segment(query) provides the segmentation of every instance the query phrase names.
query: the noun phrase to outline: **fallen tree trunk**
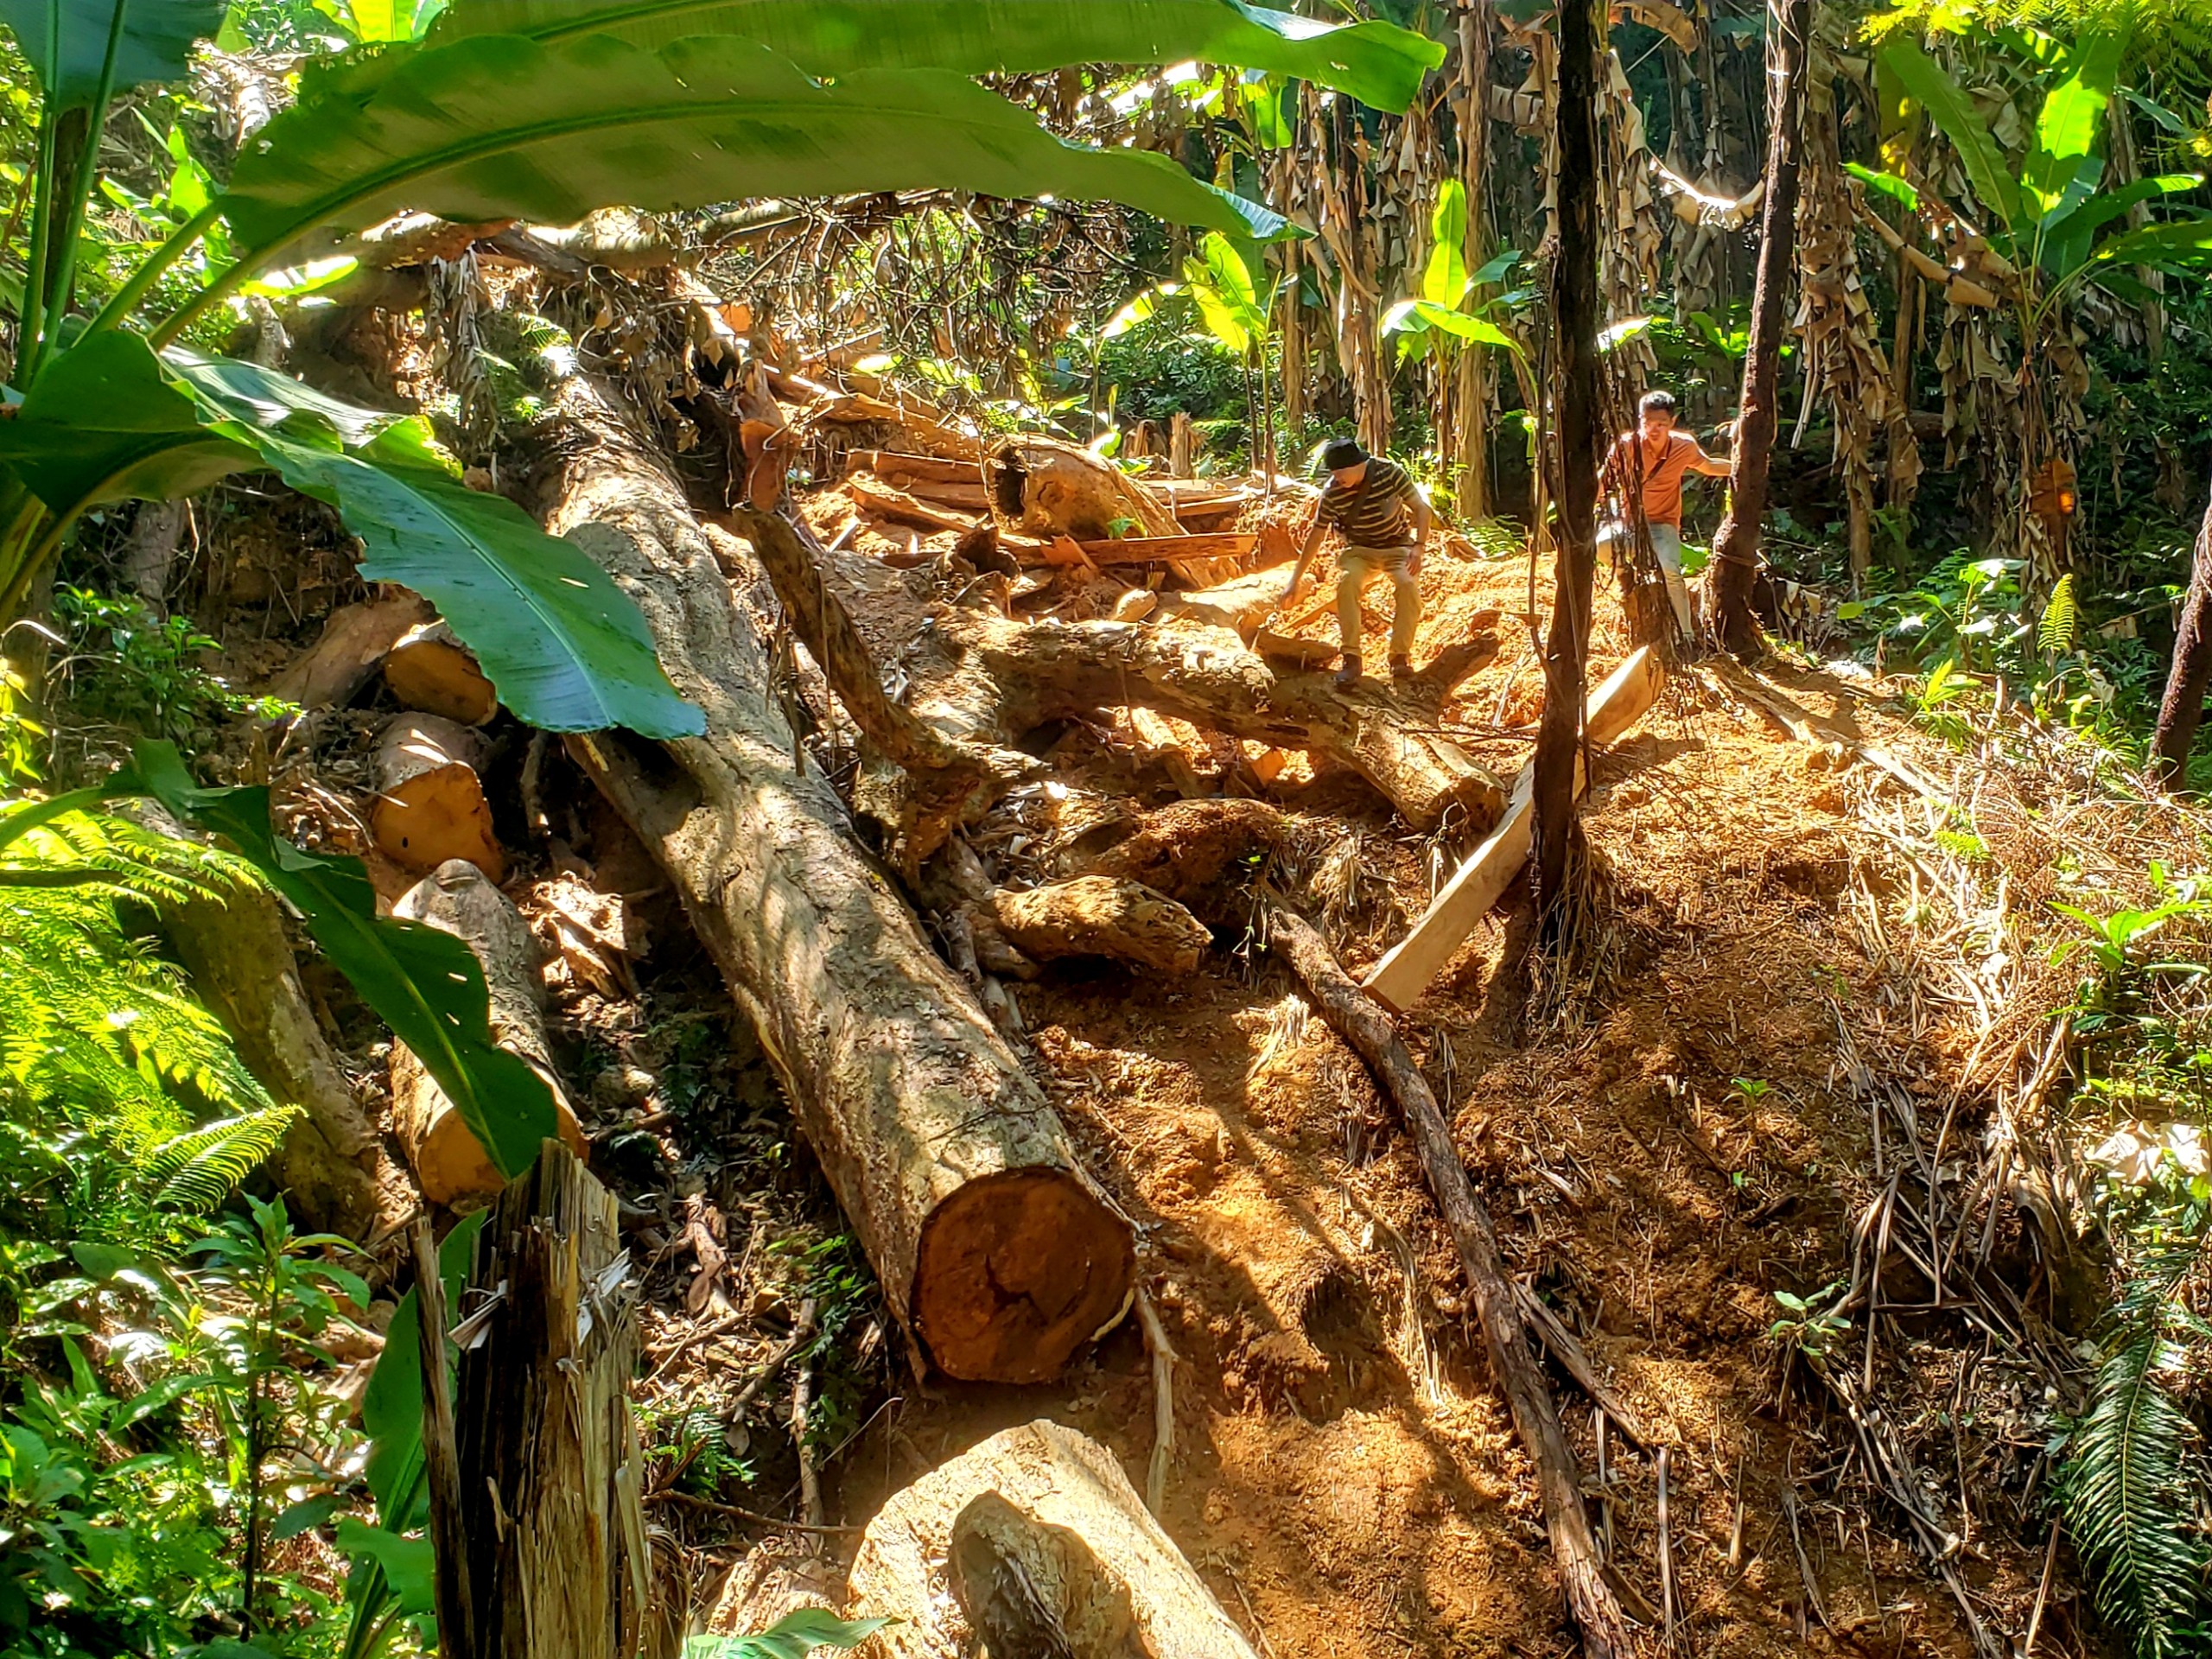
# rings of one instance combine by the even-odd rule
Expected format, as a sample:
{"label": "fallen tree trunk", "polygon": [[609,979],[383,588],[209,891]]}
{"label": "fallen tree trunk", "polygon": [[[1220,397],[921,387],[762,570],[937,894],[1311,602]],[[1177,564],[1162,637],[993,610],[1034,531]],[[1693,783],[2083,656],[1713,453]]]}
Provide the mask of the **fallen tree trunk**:
{"label": "fallen tree trunk", "polygon": [[[477,866],[458,858],[445,863],[404,894],[392,907],[394,919],[421,923],[462,939],[481,964],[488,993],[491,1030],[497,1044],[520,1058],[544,1079],[552,1093],[559,1135],[580,1157],[588,1150],[581,1125],[551,1064],[539,1005],[541,986],[528,925],[514,906]],[[429,1202],[449,1205],[460,1198],[497,1193],[506,1182],[449,1099],[406,1045],[394,1043],[391,1065],[393,1128]]]}
{"label": "fallen tree trunk", "polygon": [[240,887],[221,900],[194,899],[165,912],[165,930],[191,976],[194,991],[229,1033],[242,1060],[275,1100],[302,1111],[272,1162],[272,1171],[296,1215],[312,1230],[338,1232],[353,1240],[369,1239],[386,1219],[376,1179],[379,1141],[374,1125],[360,1107],[308,1004],[275,899],[261,888]]}
{"label": "fallen tree trunk", "polygon": [[402,591],[341,607],[330,614],[317,641],[267,684],[267,694],[306,709],[343,706],[372,677],[393,645],[416,626],[433,619],[435,613],[428,601],[411,593]]}
{"label": "fallen tree trunk", "polygon": [[[796,629],[865,735],[905,776],[863,779],[859,799],[901,840],[903,861],[915,867],[943,842],[955,792],[1006,786],[1022,773],[1014,765],[985,767],[977,758],[1009,755],[1020,738],[1046,722],[1116,707],[1142,707],[1224,734],[1300,750],[1360,772],[1416,828],[1433,828],[1455,807],[1483,828],[1503,810],[1503,785],[1437,730],[1444,696],[1497,654],[1495,636],[1478,633],[1404,683],[1339,687],[1320,673],[1279,674],[1226,630],[1156,628],[1115,621],[1032,626],[978,607],[924,603],[899,575],[855,555],[825,550],[783,514],[740,510],[732,519],[766,567]],[[897,660],[907,681],[902,703],[886,696],[880,663]],[[940,777],[950,760],[988,776],[981,782]]]}
{"label": "fallen tree trunk", "polygon": [[1131,524],[1145,537],[1172,537],[1180,534],[1173,510],[1150,491],[1109,462],[1077,447],[1031,435],[1003,440],[983,464],[983,475],[997,518],[1007,529],[1048,537],[1065,535],[1084,541],[1107,539]]}
{"label": "fallen tree trunk", "polygon": [[888,1617],[899,1621],[875,1638],[884,1659],[962,1659],[979,1648],[1007,1659],[1118,1659],[1135,1653],[1174,1659],[1257,1659],[1255,1651],[1138,1497],[1111,1453],[1079,1433],[1046,1420],[996,1434],[893,1496],[868,1525],[849,1576],[849,1617]]}
{"label": "fallen tree trunk", "polygon": [[1071,957],[1103,957],[1130,967],[1176,975],[1193,973],[1211,942],[1211,932],[1179,904],[1140,882],[1092,874],[1021,892],[1001,890],[993,894],[985,906],[988,918],[1006,940],[1029,957],[1041,961]]}
{"label": "fallen tree trunk", "polygon": [[1535,1467],[1546,1522],[1568,1609],[1592,1659],[1624,1659],[1633,1651],[1624,1618],[1602,1573],[1602,1559],[1583,1503],[1580,1478],[1545,1378],[1534,1356],[1489,1217],[1464,1168],[1441,1109],[1385,1012],[1346,975],[1323,938],[1301,918],[1279,903],[1268,906],[1264,917],[1270,946],[1294,970],[1321,1016],[1361,1058],[1404,1117],[1433,1195],[1455,1241],[1468,1291],[1479,1315],[1493,1373],[1506,1396],[1524,1447]]}
{"label": "fallen tree trunk", "polygon": [[[1025,1382],[1048,1378],[1126,1306],[1135,1274],[1130,1227],[1083,1173],[1052,1107],[962,983],[928,946],[912,914],[852,839],[842,804],[827,780],[798,762],[791,733],[771,692],[766,653],[665,463],[594,383],[577,378],[559,391],[548,523],[598,559],[642,607],[667,672],[706,715],[707,734],[648,748],[608,734],[570,739],[571,750],[663,866],[781,1078],[793,1110],[903,1326],[942,1370],[957,1377]],[[746,550],[725,542],[719,555],[746,589],[766,594],[766,581]]]}

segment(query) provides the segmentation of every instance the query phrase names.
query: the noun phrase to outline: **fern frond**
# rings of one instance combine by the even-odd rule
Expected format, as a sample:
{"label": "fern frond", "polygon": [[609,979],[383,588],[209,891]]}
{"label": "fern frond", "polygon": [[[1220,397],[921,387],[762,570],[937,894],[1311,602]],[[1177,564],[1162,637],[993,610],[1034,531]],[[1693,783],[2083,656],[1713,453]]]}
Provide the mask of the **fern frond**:
{"label": "fern frond", "polygon": [[199,898],[219,902],[238,887],[256,884],[260,878],[243,859],[212,846],[167,834],[115,814],[76,811],[64,814],[14,840],[0,856],[0,892],[6,891],[10,872],[60,867],[92,873],[100,877],[75,890],[114,899],[133,899],[154,906],[181,904]]}
{"label": "fern frond", "polygon": [[2062,575],[2051,591],[2038,626],[2037,639],[2040,649],[2049,656],[2061,656],[2073,648],[2078,632],[2079,619],[2072,572]]}
{"label": "fern frond", "polygon": [[2130,1636],[2139,1654],[2155,1659],[2171,1653],[2196,1607],[2208,1557],[2196,1530],[2187,1467],[2196,1440],[2192,1423],[2160,1380],[2179,1370],[2184,1351],[2155,1328],[2128,1343],[2107,1360],[2097,1376],[2089,1411],[2078,1423],[2059,1488],[2066,1524],[2088,1570],[2100,1613]]}
{"label": "fern frond", "polygon": [[175,1137],[147,1155],[139,1172],[149,1180],[160,1183],[154,1194],[157,1205],[202,1213],[214,1208],[278,1147],[298,1114],[296,1107],[279,1106],[211,1123]]}

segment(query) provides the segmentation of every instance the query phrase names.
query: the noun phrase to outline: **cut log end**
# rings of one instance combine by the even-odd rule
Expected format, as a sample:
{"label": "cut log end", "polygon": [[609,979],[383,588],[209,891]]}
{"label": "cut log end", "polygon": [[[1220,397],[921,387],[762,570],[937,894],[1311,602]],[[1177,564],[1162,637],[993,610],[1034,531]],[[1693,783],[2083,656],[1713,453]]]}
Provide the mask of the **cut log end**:
{"label": "cut log end", "polygon": [[1058,1376],[1074,1351],[1114,1322],[1125,1309],[1135,1278],[1134,1246],[1127,1227],[1083,1181],[1066,1170],[1034,1167],[1013,1170],[962,1185],[932,1211],[921,1233],[912,1301],[916,1328],[938,1367],[958,1379],[1029,1384]]}
{"label": "cut log end", "polygon": [[475,765],[483,744],[474,732],[446,718],[428,715],[395,719],[380,735],[375,763],[378,795],[371,811],[371,830],[379,850],[410,871],[424,874],[456,858],[474,865],[495,881],[504,879],[505,861]]}
{"label": "cut log end", "polygon": [[413,627],[395,644],[383,662],[385,683],[403,707],[474,728],[490,721],[498,710],[498,696],[492,682],[483,674],[473,653],[441,621]]}

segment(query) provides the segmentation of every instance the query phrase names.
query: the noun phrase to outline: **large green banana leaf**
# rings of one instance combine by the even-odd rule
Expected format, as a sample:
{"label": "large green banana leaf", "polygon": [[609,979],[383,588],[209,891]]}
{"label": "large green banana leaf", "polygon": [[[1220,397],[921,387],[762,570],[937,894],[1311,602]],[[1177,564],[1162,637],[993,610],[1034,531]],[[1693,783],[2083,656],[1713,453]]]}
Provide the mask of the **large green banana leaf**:
{"label": "large green banana leaf", "polygon": [[524,35],[543,41],[601,32],[652,48],[690,36],[733,34],[760,41],[816,75],[841,76],[862,68],[938,68],[966,74],[1034,72],[1084,63],[1164,64],[1192,60],[1272,72],[1338,89],[1378,108],[1402,111],[1412,104],[1425,73],[1443,61],[1444,48],[1417,34],[1380,22],[1331,27],[1287,12],[1251,7],[1233,0],[462,0],[437,25],[437,41],[484,34]]}
{"label": "large green banana leaf", "polygon": [[222,23],[227,0],[0,0],[0,22],[9,28],[36,74],[51,105],[56,109],[91,105],[98,95],[117,4],[128,5],[117,55],[114,90],[119,92],[146,83],[181,79],[195,41],[213,36]]}
{"label": "large green banana leaf", "polygon": [[1974,191],[1985,207],[2000,216],[2001,223],[1984,227],[2000,234],[2021,225],[2023,211],[2019,188],[1988,128],[1965,91],[1906,34],[1898,33],[1880,50],[1879,62],[1924,109],[1956,149]]}
{"label": "large green banana leaf", "polygon": [[1198,181],[1164,156],[1130,149],[1096,149],[1064,143],[1011,103],[948,71],[866,70],[824,85],[757,41],[728,37],[689,38],[652,51],[602,34],[542,43],[506,35],[482,35],[401,54],[396,69],[365,96],[308,99],[271,123],[239,162],[222,205],[239,242],[264,264],[317,233],[359,230],[404,207],[467,221],[512,216],[566,224],[612,203],[662,211],[753,197],[805,196],[939,187],[1005,197],[1055,196],[1111,199],[1169,220],[1265,238],[1287,233],[1281,218]]}
{"label": "large green banana leaf", "polygon": [[489,997],[480,964],[465,942],[432,927],[378,918],[372,887],[359,860],[310,855],[274,833],[265,787],[204,789],[194,785],[173,745],[150,741],[138,745],[130,764],[109,781],[108,793],[151,796],[181,820],[226,838],[301,915],[310,935],[370,1007],[414,1052],[454,1104],[494,1163],[510,1178],[527,1168],[556,1128],[555,1107],[546,1082],[524,1061],[493,1043],[488,1024]]}
{"label": "large green banana leaf", "polygon": [[698,734],[704,717],[677,695],[659,667],[643,617],[596,563],[501,497],[469,491],[437,468],[419,419],[354,408],[258,366],[174,348],[160,359],[140,336],[109,331],[48,360],[15,419],[0,423],[0,456],[64,522],[91,507],[122,500],[176,499],[237,471],[275,469],[296,487],[332,504],[368,550],[361,571],[368,580],[397,582],[427,595],[476,654],[503,701],[527,722],[546,730],[594,730],[620,725],[657,738]]}
{"label": "large green banana leaf", "polygon": [[2090,31],[2069,51],[2069,72],[2046,92],[2037,118],[2036,138],[2020,178],[2033,212],[2040,216],[2062,211],[2092,197],[2101,178],[2104,118],[2120,69],[2125,35],[2120,31]]}

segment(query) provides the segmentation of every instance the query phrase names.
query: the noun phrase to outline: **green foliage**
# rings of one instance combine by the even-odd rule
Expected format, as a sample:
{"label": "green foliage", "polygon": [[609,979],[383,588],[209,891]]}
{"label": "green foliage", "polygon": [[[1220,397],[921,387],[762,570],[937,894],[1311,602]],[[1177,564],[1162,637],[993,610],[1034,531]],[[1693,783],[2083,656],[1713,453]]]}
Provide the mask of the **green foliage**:
{"label": "green foliage", "polygon": [[[328,1620],[327,1599],[308,1585],[270,1569],[269,1544],[327,1523],[346,1502],[342,1476],[303,1476],[292,1448],[319,1446],[335,1466],[353,1454],[342,1404],[320,1381],[331,1369],[320,1344],[343,1302],[365,1302],[362,1281],[321,1257],[340,1241],[295,1236],[281,1203],[250,1204],[190,1249],[206,1265],[181,1270],[160,1248],[137,1252],[140,1264],[75,1283],[81,1300],[98,1304],[107,1375],[66,1336],[59,1344],[68,1382],[32,1377],[15,1409],[0,1413],[0,1650],[41,1658],[110,1653],[274,1655],[328,1650],[308,1632]],[[210,1630],[229,1628],[251,1635],[252,1643],[200,1645]],[[110,1393],[110,1375],[130,1382],[127,1394]]]}
{"label": "green foliage", "polygon": [[[276,1105],[239,1060],[221,1026],[191,997],[181,976],[124,923],[124,907],[220,899],[247,872],[238,860],[108,816],[72,809],[25,828],[41,803],[0,805],[0,1204],[8,1226],[41,1238],[131,1237],[148,1227],[161,1231],[160,1211],[200,1208],[222,1175],[241,1173],[245,1155],[279,1135],[290,1109]],[[254,1126],[232,1128],[182,1186],[170,1191],[180,1141],[211,1114]]]}
{"label": "green foliage", "polygon": [[272,122],[239,162],[221,205],[235,232],[258,264],[276,263],[318,232],[359,230],[404,207],[466,221],[513,216],[568,224],[612,201],[657,211],[748,198],[935,187],[1017,197],[1046,194],[1115,200],[1162,218],[1263,238],[1287,232],[1281,218],[1198,181],[1159,154],[1070,145],[1044,130],[1031,115],[952,71],[861,69],[823,84],[760,43],[728,37],[684,38],[652,51],[600,34],[538,41],[484,35],[391,54],[392,69],[369,91],[321,89],[311,76],[300,104]]}
{"label": "green foliage", "polygon": [[2075,575],[2070,571],[2062,575],[2052,589],[2037,627],[2037,648],[2050,657],[2063,656],[2073,648],[2079,632],[2079,612],[2075,598]]}
{"label": "green foliage", "polygon": [[869,1637],[897,1621],[879,1618],[846,1622],[821,1609],[801,1609],[785,1616],[763,1632],[741,1637],[696,1637],[686,1643],[685,1659],[804,1659],[822,1647],[841,1651],[855,1648]]}
{"label": "green foliage", "polygon": [[[222,22],[226,0],[139,0],[126,5],[110,0],[0,0],[0,22],[11,30],[54,109],[90,107],[111,94],[149,83],[182,79],[195,41],[212,35]],[[107,70],[111,26],[122,25],[111,72]]]}
{"label": "green foliage", "polygon": [[111,596],[82,588],[65,587],[54,595],[54,619],[66,632],[70,652],[54,669],[55,677],[67,685],[72,706],[79,714],[106,719],[147,735],[186,741],[218,715],[248,712],[268,716],[283,713],[287,706],[274,699],[244,696],[201,664],[202,654],[219,649],[218,641],[199,633],[187,616],[157,617],[143,600]]}
{"label": "green foliage", "polygon": [[136,335],[108,332],[55,357],[34,385],[16,419],[0,425],[0,453],[62,522],[104,503],[186,495],[234,471],[272,467],[301,491],[332,504],[369,545],[363,575],[402,582],[427,594],[450,616],[510,706],[545,730],[582,730],[625,724],[652,736],[696,734],[704,716],[678,697],[658,667],[644,620],[599,566],[572,544],[550,536],[505,498],[468,490],[442,469],[420,418],[358,409],[257,366],[173,347],[161,358]]}
{"label": "green foliage", "polygon": [[278,1106],[218,1121],[185,1132],[151,1150],[141,1166],[145,1179],[158,1183],[153,1201],[162,1207],[201,1213],[212,1211],[277,1149],[297,1114],[296,1108]]}
{"label": "green foliage", "polygon": [[1767,1333],[1769,1339],[1816,1361],[1824,1359],[1851,1327],[1850,1320],[1823,1303],[1848,1288],[1848,1281],[1837,1281],[1804,1297],[1777,1289],[1772,1295],[1785,1314],[1771,1324]]}
{"label": "green foliage", "polygon": [[2179,1402],[2188,1372],[2212,1332],[2190,1305],[2189,1286],[2200,1274],[2207,1237],[2204,1198],[2154,1192],[2121,1233],[2136,1255],[2123,1294],[2111,1317],[2088,1408],[2074,1426],[2056,1489],[2067,1529],[2085,1565],[2100,1613],[2127,1635],[2137,1654],[2153,1659],[2178,1650],[2183,1631],[2202,1605],[2203,1574],[2212,1563],[2190,1494],[2202,1482],[2198,1432]]}
{"label": "green foliage", "polygon": [[308,855],[274,834],[265,788],[200,789],[193,784],[175,750],[165,743],[142,743],[131,766],[106,785],[111,793],[150,794],[178,818],[227,838],[238,853],[301,914],[308,931],[375,1012],[421,1059],[497,1166],[510,1177],[527,1168],[554,1128],[554,1108],[545,1081],[528,1065],[493,1041],[488,1025],[488,995],[480,963],[464,943],[436,929],[378,918],[369,879],[359,860]]}
{"label": "green foliage", "polygon": [[2087,954],[2096,972],[2083,984],[2075,1003],[2079,1029],[2093,1030],[2114,1015],[2127,1013],[2140,982],[2152,976],[2200,976],[2210,971],[2203,964],[2185,960],[2152,960],[2142,947],[2177,919],[2212,915],[2212,900],[2198,897],[2194,881],[2170,881],[2162,868],[2154,863],[2151,869],[2164,901],[2150,908],[2123,906],[2100,916],[2080,906],[2054,901],[2050,908],[2075,922],[2082,937],[2060,945],[2052,954],[2055,963]]}

